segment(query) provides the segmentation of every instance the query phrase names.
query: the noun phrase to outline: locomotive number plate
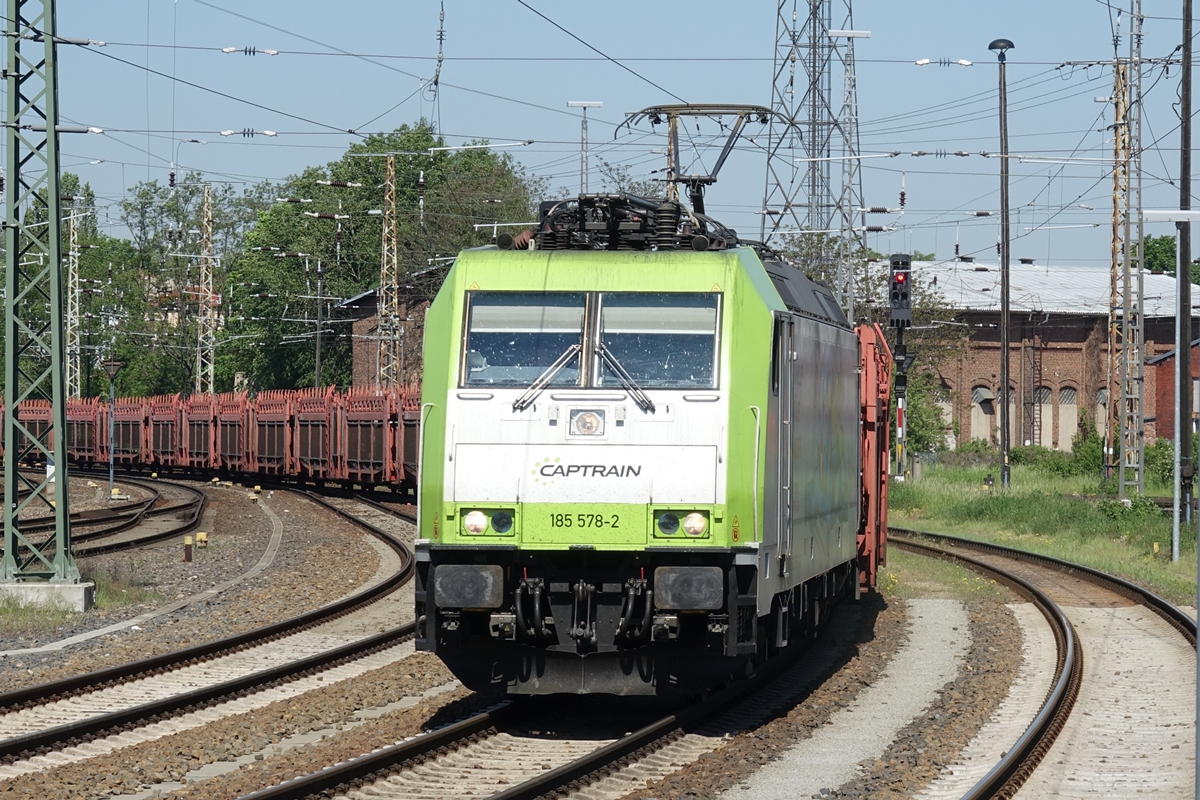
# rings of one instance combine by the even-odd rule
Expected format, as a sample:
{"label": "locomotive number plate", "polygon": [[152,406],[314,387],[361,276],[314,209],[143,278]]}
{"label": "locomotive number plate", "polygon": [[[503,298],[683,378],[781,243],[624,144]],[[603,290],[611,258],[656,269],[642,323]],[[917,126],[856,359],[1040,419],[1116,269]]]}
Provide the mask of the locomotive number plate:
{"label": "locomotive number plate", "polygon": [[550,513],[549,517],[550,527],[555,528],[575,528],[620,529],[620,516],[616,514],[590,513]]}

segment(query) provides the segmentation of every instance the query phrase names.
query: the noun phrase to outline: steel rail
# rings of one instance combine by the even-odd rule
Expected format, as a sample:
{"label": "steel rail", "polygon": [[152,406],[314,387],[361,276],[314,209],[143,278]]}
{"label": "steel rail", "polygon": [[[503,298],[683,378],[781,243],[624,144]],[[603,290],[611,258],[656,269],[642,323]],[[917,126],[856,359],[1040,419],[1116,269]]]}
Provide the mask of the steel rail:
{"label": "steel rail", "polygon": [[354,493],[353,498],[375,509],[407,522],[416,526],[417,518],[415,511],[416,505],[404,504],[404,508],[413,508],[412,513],[390,504],[378,501],[362,493]]}
{"label": "steel rail", "polygon": [[299,776],[279,784],[261,789],[242,796],[239,800],[292,800],[332,790],[337,787],[365,781],[375,774],[403,768],[406,764],[439,751],[444,752],[472,743],[482,734],[493,734],[516,715],[516,709],[526,709],[528,704],[506,701],[497,706],[463,720],[435,729],[402,742],[380,748],[362,756],[356,757],[311,774]]}
{"label": "steel rail", "polygon": [[87,737],[144,720],[178,715],[192,709],[273,683],[300,678],[306,672],[357,658],[398,643],[415,632],[415,623],[408,623],[402,626],[350,644],[296,661],[259,671],[218,684],[112,712],[75,723],[71,723],[0,741],[0,759],[30,757],[39,749]]}
{"label": "steel rail", "polygon": [[400,570],[382,582],[341,600],[282,621],[224,638],[163,654],[33,686],[0,693],[0,710],[45,704],[55,699],[79,695],[136,676],[171,670],[277,639],[331,620],[374,602],[410,580],[415,568],[415,559],[406,545],[394,536],[325,503],[319,497],[309,496],[313,501],[369,530],[400,555],[402,562]]}
{"label": "steel rail", "polygon": [[979,782],[962,796],[962,800],[984,800],[988,798],[1011,798],[1028,778],[1049,750],[1072,710],[1082,682],[1083,658],[1082,648],[1069,620],[1059,606],[1042,590],[1013,574],[968,556],[904,538],[902,530],[889,527],[888,543],[936,557],[954,560],[969,565],[974,569],[991,575],[1030,599],[1048,621],[1056,640],[1057,660],[1052,686],[1037,715],[1018,740]]}
{"label": "steel rail", "polygon": [[[183,510],[188,511],[188,516],[179,524],[158,532],[118,542],[100,542],[87,546],[71,548],[76,557],[92,556],[140,547],[179,535],[197,527],[208,500],[202,491],[171,482],[125,478],[125,482],[137,485],[151,492],[150,498],[100,510],[107,513],[89,517],[92,511],[78,512],[72,515],[72,525],[91,525],[118,519],[117,524],[91,531],[71,533],[73,542],[102,540],[143,524],[147,519]],[[184,492],[194,495],[193,499],[159,507],[155,505],[163,498],[161,492],[154,488],[153,483],[169,485]],[[75,474],[97,474],[77,470]]]}
{"label": "steel rail", "polygon": [[[78,557],[90,556],[136,548],[174,537],[194,529],[200,524],[202,515],[207,505],[207,497],[202,491],[171,482],[159,481],[195,495],[194,499],[160,507],[151,507],[143,510],[134,520],[99,532],[72,536],[76,540],[105,538],[141,524],[149,517],[159,517],[182,510],[187,512],[187,516],[179,524],[155,533],[148,534],[120,542],[101,542],[86,547],[74,548],[74,554]],[[146,486],[143,482],[125,478],[126,482]]]}
{"label": "steel rail", "polygon": [[933,534],[920,531],[889,526],[889,536],[894,533],[899,536],[917,536],[962,547],[1000,554],[1010,558],[1042,564],[1063,571],[1079,573],[1094,583],[1099,583],[1138,604],[1150,608],[1176,629],[1195,647],[1197,643],[1197,622],[1176,606],[1148,589],[1127,580],[1075,562],[986,542],[941,534]]}
{"label": "steel rail", "polygon": [[[290,780],[246,794],[238,800],[291,800],[330,792],[340,787],[361,785],[373,779],[423,761],[433,754],[440,754],[473,743],[484,731],[494,733],[512,717],[526,722],[539,704],[553,702],[551,698],[535,697],[507,703],[458,722]],[[488,800],[530,800],[579,782],[620,760],[642,752],[654,752],[671,741],[676,730],[694,725],[750,692],[769,689],[771,678],[791,666],[807,652],[807,647],[797,647],[796,651],[762,664],[749,678],[738,680],[706,697],[699,704],[690,704],[577,759],[489,797]]]}
{"label": "steel rail", "polygon": [[[197,494],[196,500],[161,508],[154,508],[163,497],[158,490],[145,482],[129,481],[147,489],[152,495],[148,498],[99,509],[75,512],[70,515],[72,526],[91,526],[116,520],[116,524],[88,531],[72,531],[72,543],[103,539],[138,526],[148,517],[160,515],[199,503],[189,523],[163,532],[118,543],[94,545],[90,547],[72,548],[74,556],[85,556],[133,548],[185,532],[198,524],[200,514],[206,501],[202,493],[183,487],[177,487]],[[22,524],[22,530],[28,532],[48,529],[53,526],[54,518],[38,516]]]}

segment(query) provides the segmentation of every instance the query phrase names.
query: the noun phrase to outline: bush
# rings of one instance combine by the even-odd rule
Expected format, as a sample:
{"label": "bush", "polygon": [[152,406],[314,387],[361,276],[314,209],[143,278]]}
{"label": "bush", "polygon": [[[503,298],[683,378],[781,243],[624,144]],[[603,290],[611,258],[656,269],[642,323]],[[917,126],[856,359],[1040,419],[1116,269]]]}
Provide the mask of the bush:
{"label": "bush", "polygon": [[1010,463],[1014,465],[1025,465],[1059,477],[1068,477],[1078,474],[1077,467],[1072,457],[1066,453],[1035,445],[1015,447],[1010,452]]}
{"label": "bush", "polygon": [[1158,438],[1153,445],[1146,447],[1144,451],[1145,467],[1148,474],[1155,477],[1161,482],[1169,486],[1173,484],[1174,470],[1174,449],[1173,442],[1165,438]]}
{"label": "bush", "polygon": [[1077,475],[1098,475],[1102,472],[1104,464],[1104,442],[1093,429],[1081,436],[1082,431],[1077,433],[1073,439],[1072,448],[1072,459],[1075,463]]}
{"label": "bush", "polygon": [[999,465],[999,449],[983,439],[972,439],[961,444],[953,451],[944,451],[938,455],[938,463],[946,466],[963,468],[982,467],[998,469]]}

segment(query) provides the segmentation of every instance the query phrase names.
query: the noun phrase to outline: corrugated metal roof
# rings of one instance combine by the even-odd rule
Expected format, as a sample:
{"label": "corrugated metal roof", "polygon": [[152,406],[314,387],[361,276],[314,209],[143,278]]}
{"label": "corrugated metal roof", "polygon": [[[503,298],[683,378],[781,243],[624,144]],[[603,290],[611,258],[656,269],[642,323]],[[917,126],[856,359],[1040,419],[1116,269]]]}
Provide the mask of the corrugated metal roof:
{"label": "corrugated metal roof", "polygon": [[[1013,312],[1049,312],[1067,314],[1108,316],[1111,286],[1108,266],[1047,266],[1012,263],[1010,267],[1010,307]],[[1000,311],[1000,273],[998,263],[946,261],[936,262],[913,261],[912,268],[923,283],[936,278],[936,286],[947,303],[956,309]],[[1144,317],[1175,317],[1176,280],[1172,276],[1143,271]],[[1193,297],[1200,300],[1200,287],[1193,285]]]}

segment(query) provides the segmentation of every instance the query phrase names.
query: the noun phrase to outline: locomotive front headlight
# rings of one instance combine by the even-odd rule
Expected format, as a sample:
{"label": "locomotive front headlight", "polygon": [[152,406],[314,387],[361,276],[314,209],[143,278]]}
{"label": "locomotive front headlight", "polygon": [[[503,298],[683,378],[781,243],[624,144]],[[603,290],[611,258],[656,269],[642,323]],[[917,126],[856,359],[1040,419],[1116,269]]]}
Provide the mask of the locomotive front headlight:
{"label": "locomotive front headlight", "polygon": [[664,512],[657,518],[657,527],[664,535],[674,535],[679,529],[679,519],[676,514],[669,512]]}
{"label": "locomotive front headlight", "polygon": [[506,533],[512,528],[513,522],[512,515],[507,511],[501,510],[493,513],[491,519],[491,526],[493,531],[500,534]]}
{"label": "locomotive front headlight", "polygon": [[463,519],[463,527],[468,533],[477,534],[484,532],[488,526],[488,517],[481,511],[475,510],[467,513]]}
{"label": "locomotive front headlight", "polygon": [[573,409],[570,414],[570,431],[573,436],[593,436],[604,435],[605,410],[600,409],[582,410]]}
{"label": "locomotive front headlight", "polygon": [[707,520],[703,514],[696,512],[691,512],[685,518],[683,524],[684,531],[691,536],[699,536],[703,535],[707,527]]}

